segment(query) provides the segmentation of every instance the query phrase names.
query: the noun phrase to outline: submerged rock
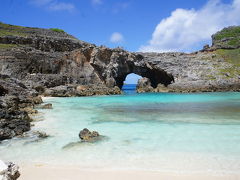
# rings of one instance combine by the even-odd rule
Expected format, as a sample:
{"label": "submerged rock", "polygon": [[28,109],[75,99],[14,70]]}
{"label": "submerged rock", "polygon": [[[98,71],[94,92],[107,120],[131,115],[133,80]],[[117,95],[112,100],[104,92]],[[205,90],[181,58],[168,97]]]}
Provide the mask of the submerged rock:
{"label": "submerged rock", "polygon": [[44,139],[49,137],[49,135],[44,132],[41,132],[37,131],[36,133],[38,134],[38,138]]}
{"label": "submerged rock", "polygon": [[62,147],[62,149],[68,149],[80,146],[81,145],[83,145],[83,142],[79,141],[75,142],[73,142],[69,143]]}
{"label": "submerged rock", "polygon": [[0,160],[0,180],[16,180],[20,177],[19,166],[18,166],[15,164],[11,162],[9,163],[4,163],[4,162]]}
{"label": "submerged rock", "polygon": [[44,109],[52,109],[52,104],[48,103],[49,104],[45,104],[41,106],[39,106],[39,108]]}
{"label": "submerged rock", "polygon": [[25,138],[26,138],[26,142],[23,144],[26,145],[33,143],[39,142],[44,140],[50,137],[51,136],[47,134],[47,133],[39,131],[33,131],[31,132],[32,131],[25,133],[20,137]]}
{"label": "submerged rock", "polygon": [[80,137],[81,141],[90,142],[99,140],[100,135],[99,134],[97,131],[92,131],[92,132],[90,131],[86,128],[84,128],[84,129],[80,131],[79,135],[79,139]]}
{"label": "submerged rock", "polygon": [[106,136],[98,135],[100,136],[94,137],[96,138],[91,138],[91,139],[87,141],[88,140],[83,140],[75,142],[71,142],[65,145],[65,147],[64,145],[62,149],[70,149],[75,148],[82,147],[90,145],[104,141],[108,140],[109,138]]}

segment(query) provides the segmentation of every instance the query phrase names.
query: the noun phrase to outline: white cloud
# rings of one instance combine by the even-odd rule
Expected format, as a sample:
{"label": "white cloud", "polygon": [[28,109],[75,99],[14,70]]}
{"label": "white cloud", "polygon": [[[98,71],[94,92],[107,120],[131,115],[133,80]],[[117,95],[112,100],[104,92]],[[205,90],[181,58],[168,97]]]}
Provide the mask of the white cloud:
{"label": "white cloud", "polygon": [[48,6],[48,9],[54,11],[67,11],[72,12],[75,8],[76,7],[72,4],[70,3],[56,2],[58,3],[53,3]]}
{"label": "white cloud", "polygon": [[121,2],[114,4],[114,5],[112,9],[113,14],[114,13],[118,13],[122,11],[123,10],[127,9],[130,5],[130,2]]}
{"label": "white cloud", "polygon": [[121,43],[124,39],[123,35],[122,34],[118,32],[114,32],[111,36],[110,38],[110,42],[115,43]]}
{"label": "white cloud", "polygon": [[92,4],[95,5],[99,5],[103,3],[103,1],[101,0],[91,0]]}
{"label": "white cloud", "polygon": [[42,6],[47,4],[53,1],[54,0],[30,0],[30,2],[38,6]]}
{"label": "white cloud", "polygon": [[190,10],[184,9],[177,9],[171,13],[171,16],[162,20],[156,27],[152,35],[152,39],[147,44],[140,47],[139,51],[154,51],[158,52],[169,51],[188,51],[195,50],[198,48],[199,44],[203,45],[211,40],[211,35],[218,31],[227,26],[240,24],[240,20],[239,16],[240,12],[240,0],[235,0],[230,4],[225,4],[220,1],[222,0],[209,0],[207,4],[199,10],[191,9]]}
{"label": "white cloud", "polygon": [[36,5],[47,9],[51,11],[67,11],[72,12],[75,8],[74,4],[70,3],[61,2],[57,0],[30,0],[30,2]]}

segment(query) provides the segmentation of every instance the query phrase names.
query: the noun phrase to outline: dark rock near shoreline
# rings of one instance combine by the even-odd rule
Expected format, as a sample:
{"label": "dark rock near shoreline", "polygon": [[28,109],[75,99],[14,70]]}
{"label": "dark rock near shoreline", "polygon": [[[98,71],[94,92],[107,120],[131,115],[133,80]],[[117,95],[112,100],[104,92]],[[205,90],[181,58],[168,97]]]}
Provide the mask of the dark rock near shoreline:
{"label": "dark rock near shoreline", "polygon": [[32,100],[34,104],[39,104],[43,103],[43,101],[41,97],[39,96],[35,96],[37,97],[33,97]]}
{"label": "dark rock near shoreline", "polygon": [[25,111],[21,111],[18,106],[19,100],[17,97],[13,96],[8,96],[10,97],[1,98],[1,107],[2,107],[0,111],[0,140],[10,139],[11,138],[22,134],[26,131],[30,130],[30,119],[28,115]]}
{"label": "dark rock near shoreline", "polygon": [[45,96],[59,97],[63,97],[82,96],[86,96],[103,95],[111,95],[120,94],[122,93],[120,89],[116,86],[112,88],[109,88],[105,86],[101,85],[73,85],[73,84],[71,85],[57,86],[53,88],[46,89],[44,93]]}
{"label": "dark rock near shoreline", "polygon": [[0,178],[3,180],[16,180],[20,177],[19,166],[11,162],[7,163],[3,163],[0,159]]}
{"label": "dark rock near shoreline", "polygon": [[92,132],[90,131],[86,128],[84,128],[84,129],[80,131],[79,136],[79,137],[81,140],[82,141],[86,142],[90,142],[97,141],[98,140],[100,136],[98,132],[96,131],[92,131]]}
{"label": "dark rock near shoreline", "polygon": [[52,107],[53,109],[52,104],[48,103],[49,104],[46,104],[39,106],[39,108],[44,109],[52,109]]}
{"label": "dark rock near shoreline", "polygon": [[150,79],[146,78],[141,78],[143,79],[139,79],[138,82],[137,87],[137,91],[138,93],[149,92],[153,92],[154,88],[151,86],[151,82]]}
{"label": "dark rock near shoreline", "polygon": [[36,131],[38,132],[34,132],[37,134],[38,138],[44,139],[49,137],[49,135],[44,132]]}
{"label": "dark rock near shoreline", "polygon": [[[1,86],[6,90],[4,96],[0,96],[0,140],[10,139],[11,138],[15,136],[18,136],[29,130],[30,130],[30,123],[31,119],[28,115],[27,109],[23,109],[29,107],[30,109],[34,106],[34,102],[31,100],[30,96],[32,96],[34,91],[29,90],[23,83],[15,79],[8,77],[10,76],[2,75],[0,73],[0,78]],[[28,95],[29,93],[29,97],[28,99]]]}
{"label": "dark rock near shoreline", "polygon": [[81,141],[73,142],[66,144],[68,145],[63,146],[63,149],[70,149],[75,147],[77,147],[75,148],[80,147],[87,144],[91,144],[95,143],[93,144],[106,140],[110,139],[109,138],[105,136],[100,135],[97,131],[92,131],[92,132],[90,131],[86,128],[84,128],[84,129],[80,131],[79,136],[79,137]]}

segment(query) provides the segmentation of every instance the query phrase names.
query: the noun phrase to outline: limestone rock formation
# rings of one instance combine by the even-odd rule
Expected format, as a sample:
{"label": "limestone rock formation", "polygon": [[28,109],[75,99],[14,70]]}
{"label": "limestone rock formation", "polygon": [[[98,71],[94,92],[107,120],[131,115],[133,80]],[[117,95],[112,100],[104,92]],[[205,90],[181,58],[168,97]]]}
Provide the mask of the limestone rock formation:
{"label": "limestone rock formation", "polygon": [[9,139],[15,136],[21,135],[22,134],[26,131],[30,130],[30,119],[27,113],[28,112],[22,111],[19,109],[19,105],[21,101],[17,96],[9,96],[2,98],[1,96],[0,101],[0,108],[1,106],[0,113],[0,141],[2,140]]}
{"label": "limestone rock formation", "polygon": [[145,77],[143,78],[138,80],[138,83],[136,88],[138,89],[136,89],[138,93],[149,92],[153,92],[154,88],[151,86],[151,82],[150,79],[149,79]]}
{"label": "limestone rock formation", "polygon": [[120,94],[122,93],[119,87],[116,86],[112,88],[109,88],[103,85],[60,85],[62,86],[58,86],[51,88],[47,88],[43,94],[43,95],[47,96],[58,97],[64,97],[81,96],[85,96],[104,95],[111,95]]}
{"label": "limestone rock formation", "polygon": [[11,163],[4,163],[4,162],[0,160],[0,180],[17,180],[20,176],[19,168],[16,164],[9,162]]}
{"label": "limestone rock formation", "polygon": [[84,129],[80,131],[79,136],[79,137],[81,140],[82,141],[86,142],[90,142],[97,141],[98,140],[100,136],[98,132],[96,131],[92,131],[92,132],[90,131],[86,128],[84,128]]}
{"label": "limestone rock formation", "polygon": [[29,130],[30,130],[30,124],[31,118],[27,115],[34,112],[33,108],[35,104],[35,101],[33,100],[36,95],[36,91],[28,88],[20,81],[14,78],[12,78],[6,75],[1,75],[0,73],[0,83],[2,87],[5,91],[4,95],[0,95],[0,141],[3,140],[12,138],[12,137],[21,135],[25,132]]}
{"label": "limestone rock formation", "polygon": [[52,109],[53,108],[51,103],[47,103],[49,104],[46,104],[39,106],[39,108],[44,109]]}

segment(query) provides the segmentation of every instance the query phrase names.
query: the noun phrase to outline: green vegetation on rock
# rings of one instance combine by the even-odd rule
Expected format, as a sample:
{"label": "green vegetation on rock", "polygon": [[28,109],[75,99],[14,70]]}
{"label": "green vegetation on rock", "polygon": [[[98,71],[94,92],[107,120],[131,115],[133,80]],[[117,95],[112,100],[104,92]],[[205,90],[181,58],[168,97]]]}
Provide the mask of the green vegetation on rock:
{"label": "green vegetation on rock", "polygon": [[0,36],[19,36],[26,37],[27,34],[24,32],[26,29],[26,27],[11,25],[2,23],[1,21],[0,24]]}
{"label": "green vegetation on rock", "polygon": [[0,42],[0,49],[9,49],[15,47],[19,46],[18,45],[14,44],[1,44]]}
{"label": "green vegetation on rock", "polygon": [[233,49],[240,48],[240,26],[233,26],[231,27],[225,28],[222,30],[213,35],[213,45],[219,49]]}
{"label": "green vegetation on rock", "polygon": [[240,66],[240,49],[218,49],[217,51],[216,49],[216,54],[224,59],[225,61],[235,65]]}
{"label": "green vegetation on rock", "polygon": [[212,75],[206,75],[207,79],[210,80],[216,80],[216,77]]}
{"label": "green vegetation on rock", "polygon": [[234,27],[226,28],[214,35],[214,38],[217,40],[221,40],[225,38],[231,38],[231,37],[235,38],[240,36],[240,27],[238,26]]}
{"label": "green vegetation on rock", "polygon": [[218,75],[220,75],[225,78],[233,78],[240,75],[240,49],[219,49],[215,51],[216,55],[216,59],[222,58],[225,61],[233,65],[229,67],[230,66],[223,68],[225,67],[216,67],[218,70]]}
{"label": "green vegetation on rock", "polygon": [[225,76],[227,78],[233,78],[239,75],[240,75],[240,69],[237,67],[228,67],[230,68],[219,69],[219,75]]}
{"label": "green vegetation on rock", "polygon": [[228,45],[233,46],[235,46],[240,45],[240,38],[238,37],[234,38],[236,39],[232,39],[228,41]]}
{"label": "green vegetation on rock", "polygon": [[49,29],[55,32],[66,32],[64,30],[57,28],[51,28]]}

